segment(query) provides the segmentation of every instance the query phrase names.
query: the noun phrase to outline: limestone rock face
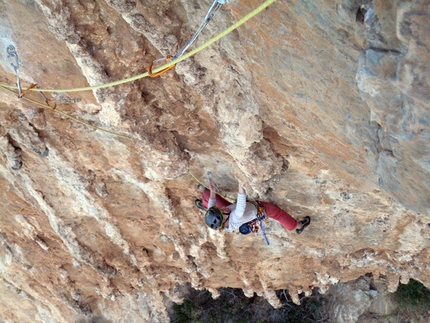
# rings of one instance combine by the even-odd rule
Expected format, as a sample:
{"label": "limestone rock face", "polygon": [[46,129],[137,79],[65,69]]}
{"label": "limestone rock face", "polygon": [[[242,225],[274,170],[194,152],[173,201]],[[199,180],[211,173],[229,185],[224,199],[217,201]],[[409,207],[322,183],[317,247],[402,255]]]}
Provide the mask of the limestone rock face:
{"label": "limestone rock face", "polygon": [[[45,102],[37,91],[25,94],[26,101],[0,87],[0,322],[167,322],[166,303],[182,301],[178,288],[189,281],[194,288],[210,290],[216,298],[219,287],[242,288],[248,297],[256,293],[267,298],[273,306],[280,306],[274,290],[287,288],[297,303],[301,292],[309,294],[314,287],[326,292],[333,284],[354,280],[367,273],[386,279],[390,293],[413,277],[430,287],[430,177],[429,114],[430,8],[428,0],[393,1],[373,0],[279,0],[227,36],[157,78],[142,78],[118,86],[75,92],[57,91],[103,84],[143,74],[154,59],[172,55],[191,38],[212,2],[208,0],[135,0],[0,0],[0,84],[15,85],[17,76],[7,59],[7,48],[13,44],[19,56],[19,75],[25,88],[36,82],[56,110],[33,102]],[[238,180],[244,183],[249,196],[278,204],[297,219],[310,215],[313,223],[300,235],[285,230],[278,222],[268,220],[265,228],[271,245],[266,246],[261,235],[245,236],[209,231],[193,201],[199,197],[196,178],[204,182],[209,171],[223,194],[234,200]],[[226,2],[197,40],[193,48],[214,36],[262,4],[260,0]],[[124,137],[91,128],[75,119],[120,134]]]}
{"label": "limestone rock face", "polygon": [[343,323],[357,322],[359,318],[371,305],[373,300],[377,294],[376,290],[370,289],[370,277],[362,277],[351,283],[341,283],[333,288],[329,292],[331,295],[330,300],[331,304],[328,305],[328,311],[330,314],[330,322]]}
{"label": "limestone rock face", "polygon": [[[378,281],[374,281],[370,276],[363,276],[358,279],[347,283],[341,283],[331,286],[327,294],[328,303],[326,307],[327,316],[330,322],[337,323],[373,322],[372,318],[375,318],[375,322],[383,321],[386,316],[392,314],[396,308],[396,303],[394,299],[394,294],[390,293],[387,288],[387,282],[385,278],[382,278]],[[397,319],[390,316],[390,320]]]}
{"label": "limestone rock face", "polygon": [[396,307],[396,303],[394,298],[394,294],[390,293],[387,288],[383,280],[379,282],[373,283],[377,293],[373,300],[371,305],[369,308],[369,312],[381,316],[386,316],[391,314],[395,311]]}

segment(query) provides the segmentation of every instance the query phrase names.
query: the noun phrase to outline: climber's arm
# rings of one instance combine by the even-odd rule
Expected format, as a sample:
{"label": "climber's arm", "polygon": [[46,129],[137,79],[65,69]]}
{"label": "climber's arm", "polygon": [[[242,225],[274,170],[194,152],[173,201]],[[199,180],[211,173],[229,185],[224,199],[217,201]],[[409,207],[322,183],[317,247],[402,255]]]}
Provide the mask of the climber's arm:
{"label": "climber's arm", "polygon": [[245,194],[244,188],[243,187],[241,183],[239,181],[238,188],[238,193],[241,194]]}
{"label": "climber's arm", "polygon": [[210,195],[210,199],[215,199],[216,197],[217,186],[216,185],[212,180],[209,180]]}
{"label": "climber's arm", "polygon": [[246,205],[246,195],[244,190],[243,187],[239,181],[238,190],[238,194],[236,206],[235,213],[237,217],[242,217],[245,211]]}
{"label": "climber's arm", "polygon": [[210,195],[209,197],[208,204],[208,208],[209,208],[216,205],[216,193],[217,187],[215,183],[211,180],[209,180]]}

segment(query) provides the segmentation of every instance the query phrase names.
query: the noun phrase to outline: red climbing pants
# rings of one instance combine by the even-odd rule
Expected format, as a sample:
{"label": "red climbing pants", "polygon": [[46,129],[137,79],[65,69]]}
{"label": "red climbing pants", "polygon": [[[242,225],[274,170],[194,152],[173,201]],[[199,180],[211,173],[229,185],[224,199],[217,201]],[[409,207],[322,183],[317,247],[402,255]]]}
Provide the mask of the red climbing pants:
{"label": "red climbing pants", "polygon": [[[256,201],[264,207],[267,217],[275,220],[279,222],[285,228],[290,231],[296,229],[298,223],[295,219],[286,212],[277,206],[270,203],[261,201]],[[216,207],[224,207],[233,204],[226,200],[222,197],[217,194],[216,197]],[[202,205],[207,208],[210,195],[210,191],[207,189],[205,189],[202,194]]]}

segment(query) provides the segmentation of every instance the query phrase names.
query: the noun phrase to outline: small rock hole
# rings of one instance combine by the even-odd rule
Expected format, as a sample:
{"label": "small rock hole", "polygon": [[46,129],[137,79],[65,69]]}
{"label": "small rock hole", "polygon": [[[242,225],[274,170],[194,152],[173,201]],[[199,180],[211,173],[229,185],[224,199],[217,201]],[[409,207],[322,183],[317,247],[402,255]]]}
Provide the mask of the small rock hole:
{"label": "small rock hole", "polygon": [[361,7],[359,7],[356,14],[356,22],[364,23],[364,19],[367,11],[365,8]]}

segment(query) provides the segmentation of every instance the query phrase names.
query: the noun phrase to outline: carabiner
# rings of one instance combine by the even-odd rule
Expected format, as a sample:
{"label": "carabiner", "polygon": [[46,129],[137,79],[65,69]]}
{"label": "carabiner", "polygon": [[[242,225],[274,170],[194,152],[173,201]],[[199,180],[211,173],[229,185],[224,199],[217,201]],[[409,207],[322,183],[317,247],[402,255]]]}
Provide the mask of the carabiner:
{"label": "carabiner", "polygon": [[[19,68],[19,61],[17,53],[15,48],[13,45],[9,45],[7,48],[7,52],[8,56],[7,57],[10,64],[14,69],[15,73],[16,73]],[[14,58],[14,62],[13,60]]]}
{"label": "carabiner", "polygon": [[177,65],[175,64],[174,64],[166,68],[155,73],[152,72],[152,70],[154,63],[164,60],[169,61],[172,59],[172,56],[169,55],[169,56],[152,61],[148,68],[148,75],[152,78],[154,78],[162,74],[175,67]]}
{"label": "carabiner", "polygon": [[18,55],[14,46],[13,45],[9,45],[6,50],[8,55],[7,56],[8,61],[13,68],[17,78],[18,96],[18,98],[21,98],[22,89],[19,74],[19,60]]}
{"label": "carabiner", "polygon": [[[45,102],[46,105],[53,110],[55,110],[57,105],[55,102],[53,107],[49,104],[49,100],[50,101],[52,100],[48,99],[42,91],[39,91],[39,92],[42,96],[44,98]],[[36,86],[36,88],[39,88],[39,86]]]}
{"label": "carabiner", "polygon": [[21,98],[28,92],[32,89],[36,88],[37,86],[37,84],[32,84],[25,90],[20,92],[19,94],[19,98]]}

